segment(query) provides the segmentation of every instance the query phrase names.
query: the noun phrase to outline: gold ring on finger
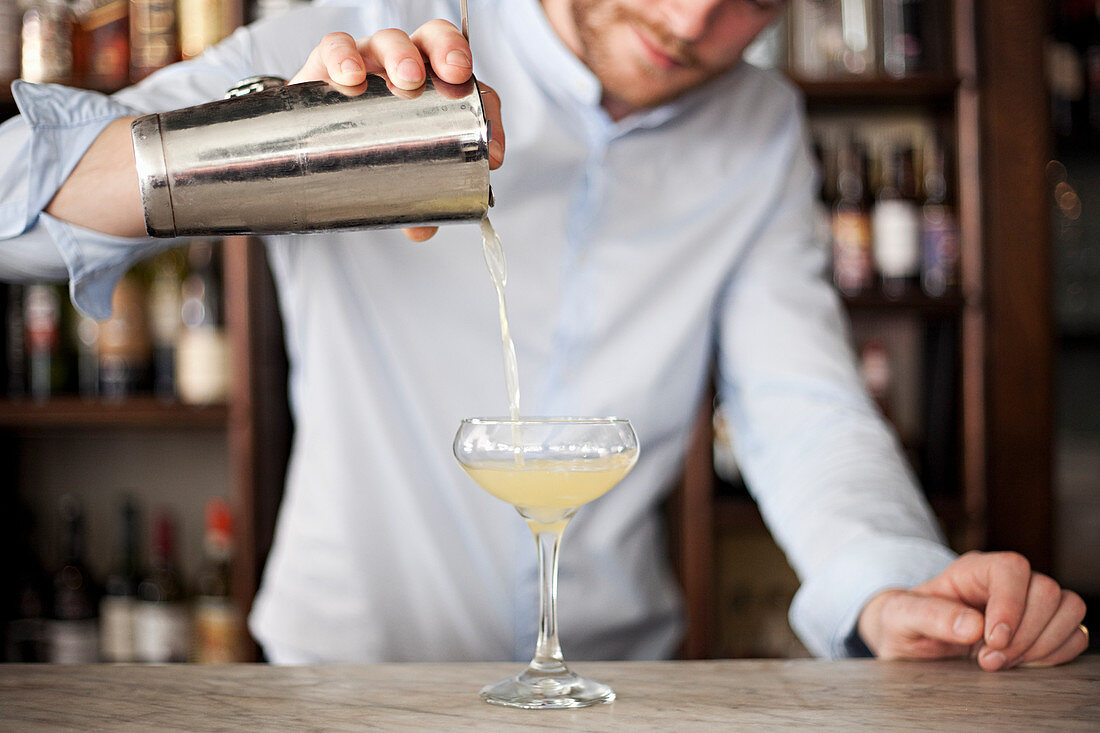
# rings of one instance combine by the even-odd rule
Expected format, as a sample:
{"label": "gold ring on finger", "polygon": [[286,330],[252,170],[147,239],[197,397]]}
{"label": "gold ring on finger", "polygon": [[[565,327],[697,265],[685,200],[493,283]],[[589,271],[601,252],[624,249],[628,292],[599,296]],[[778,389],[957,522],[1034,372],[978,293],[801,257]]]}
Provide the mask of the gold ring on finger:
{"label": "gold ring on finger", "polygon": [[1090,642],[1090,634],[1088,628],[1083,624],[1079,624],[1078,627],[1083,634],[1086,640],[1086,643],[1089,644]]}

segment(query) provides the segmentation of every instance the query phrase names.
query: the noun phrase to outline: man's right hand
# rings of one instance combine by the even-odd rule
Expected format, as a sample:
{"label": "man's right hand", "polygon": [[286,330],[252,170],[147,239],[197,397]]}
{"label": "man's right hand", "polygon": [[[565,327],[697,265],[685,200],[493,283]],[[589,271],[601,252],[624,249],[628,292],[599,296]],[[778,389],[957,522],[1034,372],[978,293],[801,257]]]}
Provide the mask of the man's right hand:
{"label": "man's right hand", "polygon": [[[305,63],[289,82],[326,81],[347,89],[349,94],[362,93],[368,72],[385,75],[393,87],[411,91],[420,87],[425,81],[425,58],[429,62],[434,75],[441,80],[454,84],[465,83],[472,75],[472,57],[468,42],[453,24],[444,20],[431,20],[409,35],[397,29],[386,29],[358,41],[345,33],[331,33],[325,36],[309,55]],[[490,169],[496,169],[502,164],[504,153],[504,131],[500,116],[500,100],[492,88],[479,83],[486,115],[490,123],[493,137],[488,146]],[[413,241],[424,241],[434,234],[438,227],[417,227],[403,229],[406,236]]]}

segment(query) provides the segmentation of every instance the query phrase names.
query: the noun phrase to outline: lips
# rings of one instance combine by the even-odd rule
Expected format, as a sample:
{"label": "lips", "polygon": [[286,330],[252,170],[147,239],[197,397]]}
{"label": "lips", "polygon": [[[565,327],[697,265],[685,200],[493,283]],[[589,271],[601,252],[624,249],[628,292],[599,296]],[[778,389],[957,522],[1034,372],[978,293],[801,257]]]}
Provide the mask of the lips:
{"label": "lips", "polygon": [[683,68],[687,65],[684,61],[666,50],[653,39],[644,31],[644,30],[634,27],[632,29],[638,40],[641,47],[649,61],[658,68],[669,70]]}

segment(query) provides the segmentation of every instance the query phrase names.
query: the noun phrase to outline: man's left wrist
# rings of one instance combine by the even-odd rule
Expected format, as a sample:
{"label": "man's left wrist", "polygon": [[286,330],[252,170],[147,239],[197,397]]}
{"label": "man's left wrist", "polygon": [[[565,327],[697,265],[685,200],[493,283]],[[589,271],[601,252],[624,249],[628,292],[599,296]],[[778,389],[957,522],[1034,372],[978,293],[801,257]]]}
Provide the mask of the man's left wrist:
{"label": "man's left wrist", "polygon": [[869,658],[875,656],[862,637],[858,623],[853,627],[843,643],[843,649],[845,657],[852,658]]}

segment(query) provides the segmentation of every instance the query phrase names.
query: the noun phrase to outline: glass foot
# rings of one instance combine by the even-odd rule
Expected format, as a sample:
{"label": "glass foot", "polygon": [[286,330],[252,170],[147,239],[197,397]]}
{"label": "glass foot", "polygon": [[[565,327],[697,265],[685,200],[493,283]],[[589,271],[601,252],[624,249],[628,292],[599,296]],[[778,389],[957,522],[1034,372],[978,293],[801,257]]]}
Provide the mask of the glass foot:
{"label": "glass foot", "polygon": [[535,673],[527,669],[523,673],[484,687],[480,693],[480,697],[491,704],[529,709],[556,709],[585,707],[614,701],[615,693],[608,685],[586,679],[568,671],[551,675]]}

